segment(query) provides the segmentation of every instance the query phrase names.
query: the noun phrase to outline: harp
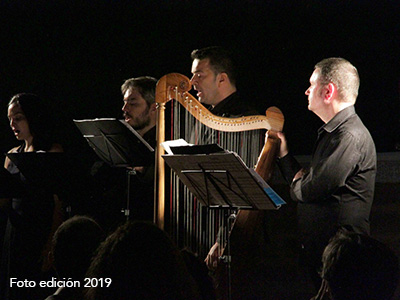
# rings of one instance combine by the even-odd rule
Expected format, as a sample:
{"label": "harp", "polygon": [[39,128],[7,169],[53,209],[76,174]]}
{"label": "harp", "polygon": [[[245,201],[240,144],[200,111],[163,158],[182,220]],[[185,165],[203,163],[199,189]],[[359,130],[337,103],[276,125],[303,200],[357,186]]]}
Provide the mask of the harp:
{"label": "harp", "polygon": [[[188,142],[196,144],[217,143],[223,148],[237,153],[249,167],[256,166],[256,170],[266,181],[270,175],[270,167],[274,158],[273,147],[278,141],[274,132],[282,130],[284,120],[282,114],[278,108],[272,107],[267,110],[266,116],[260,115],[231,118],[227,118],[214,115],[195,98],[190,94],[191,84],[186,76],[176,73],[172,73],[164,76],[158,81],[156,89],[157,117],[157,137],[155,183],[155,223],[161,228],[166,230],[180,247],[186,247],[203,257],[214,243],[219,228],[226,225],[227,215],[231,215],[230,211],[215,209],[209,209],[201,205],[182,184],[172,172],[166,173],[165,164],[162,157],[164,153],[161,143],[165,141],[166,125],[166,103],[171,102],[171,121],[168,130],[170,139],[185,138]],[[273,143],[265,143],[265,130],[269,130],[268,139]]]}

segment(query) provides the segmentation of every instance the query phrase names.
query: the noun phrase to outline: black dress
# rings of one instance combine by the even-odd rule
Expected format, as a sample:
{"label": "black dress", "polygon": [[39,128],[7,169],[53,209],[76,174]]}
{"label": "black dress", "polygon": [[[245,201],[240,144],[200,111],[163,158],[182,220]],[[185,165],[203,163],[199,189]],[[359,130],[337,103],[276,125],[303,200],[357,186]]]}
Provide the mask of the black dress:
{"label": "black dress", "polygon": [[[53,195],[44,189],[31,186],[18,169],[14,163],[10,162],[7,169],[20,184],[22,190],[14,191],[18,198],[11,199],[12,205],[8,212],[8,217],[3,246],[0,274],[1,283],[0,290],[0,299],[32,299],[38,290],[39,282],[43,279],[41,269],[43,261],[43,255],[47,255],[42,252],[50,232],[54,207],[54,202]],[[36,284],[36,288],[17,287],[14,285],[10,288],[10,278],[16,278],[16,280],[33,280]],[[23,152],[24,146],[17,148],[17,152]]]}

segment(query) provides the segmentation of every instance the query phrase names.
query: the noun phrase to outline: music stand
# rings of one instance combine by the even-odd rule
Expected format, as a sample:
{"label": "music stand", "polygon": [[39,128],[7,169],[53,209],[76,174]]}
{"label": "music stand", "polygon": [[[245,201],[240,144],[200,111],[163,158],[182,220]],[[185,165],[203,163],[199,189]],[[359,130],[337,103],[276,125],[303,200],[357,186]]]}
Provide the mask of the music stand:
{"label": "music stand", "polygon": [[[233,152],[219,153],[205,155],[203,154],[187,155],[183,154],[175,155],[164,155],[162,156],[166,162],[198,200],[204,205],[211,208],[216,208],[268,210],[272,210],[279,209],[286,202],[253,170],[248,168],[237,154]],[[228,233],[227,242],[227,246],[228,288],[229,300],[231,297],[231,276],[230,267],[231,263],[230,242],[230,238]],[[228,224],[232,218],[231,215],[228,219]]]}
{"label": "music stand", "polygon": [[20,197],[24,195],[25,193],[25,188],[21,182],[21,181],[16,178],[9,172],[4,168],[0,168],[0,198],[5,198]]}
{"label": "music stand", "polygon": [[[148,166],[154,158],[154,149],[127,123],[123,120],[119,120],[112,118],[101,118],[97,119],[74,120],[75,124],[96,154],[105,162],[112,167]],[[122,210],[129,221],[130,210],[129,208],[130,194],[130,176],[137,173],[133,170],[128,168],[127,173],[127,183],[128,187],[126,209]]]}
{"label": "music stand", "polygon": [[[65,154],[57,152],[40,152],[9,153],[5,154],[17,167],[21,173],[26,179],[29,184],[36,188],[45,190],[58,195],[61,197],[68,195],[71,187],[70,180],[68,179],[72,179]],[[24,188],[24,184],[18,183],[15,181],[10,181],[15,187]],[[21,196],[21,191],[16,191],[18,192],[11,197],[16,197]],[[67,204],[67,212],[69,206]]]}
{"label": "music stand", "polygon": [[164,160],[174,171],[180,179],[202,204],[211,208],[227,208],[250,209],[264,210],[279,209],[286,202],[278,195],[272,189],[253,169],[249,169],[238,155],[232,151],[228,153],[216,153],[208,155],[187,155],[183,154],[175,155],[163,155]]}

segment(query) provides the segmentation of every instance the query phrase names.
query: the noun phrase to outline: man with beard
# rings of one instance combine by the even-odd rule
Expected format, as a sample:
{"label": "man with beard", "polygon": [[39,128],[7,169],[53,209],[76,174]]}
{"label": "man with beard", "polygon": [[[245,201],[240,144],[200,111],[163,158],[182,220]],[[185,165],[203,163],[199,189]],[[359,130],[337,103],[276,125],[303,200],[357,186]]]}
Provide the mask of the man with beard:
{"label": "man with beard", "polygon": [[[155,99],[155,92],[157,80],[155,78],[147,76],[132,78],[125,81],[121,87],[121,91],[123,96],[123,106],[122,108],[124,120],[144,138],[154,149],[156,145],[156,121],[157,113]],[[135,166],[132,168],[136,171],[136,175],[131,177],[131,186],[130,186],[132,205],[132,219],[153,221],[154,199],[154,158],[149,166]]]}
{"label": "man with beard", "polygon": [[122,108],[124,119],[134,129],[154,148],[156,144],[156,115],[155,90],[157,81],[154,77],[144,76],[142,77],[132,78],[125,81],[121,88],[124,104]]}
{"label": "man with beard", "polygon": [[[102,204],[100,210],[98,219],[104,228],[113,228],[124,220],[121,208],[125,208],[129,209],[129,219],[153,221],[154,197],[154,160],[152,160],[148,166],[132,166],[136,174],[130,175],[130,192],[129,207],[127,207],[127,187],[126,170],[119,168],[110,168],[102,163],[100,167],[96,167],[95,173],[95,179],[101,188],[97,189],[101,194],[98,199]],[[155,78],[147,76],[143,76],[126,80],[121,87],[123,102],[122,110],[125,121],[137,131],[149,145],[155,148],[156,144],[156,113],[155,92],[157,80]]]}

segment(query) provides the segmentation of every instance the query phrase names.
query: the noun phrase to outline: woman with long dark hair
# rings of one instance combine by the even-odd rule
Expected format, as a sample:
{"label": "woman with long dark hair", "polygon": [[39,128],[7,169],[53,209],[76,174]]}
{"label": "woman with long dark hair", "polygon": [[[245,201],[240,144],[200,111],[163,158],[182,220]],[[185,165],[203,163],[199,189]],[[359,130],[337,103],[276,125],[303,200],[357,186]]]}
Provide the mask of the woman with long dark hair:
{"label": "woman with long dark hair", "polygon": [[[4,167],[12,176],[14,181],[18,181],[20,188],[14,190],[11,199],[2,199],[3,207],[7,212],[8,217],[2,253],[0,276],[1,281],[0,294],[0,299],[33,299],[35,288],[11,286],[10,278],[22,281],[26,279],[33,281],[38,287],[41,276],[44,255],[43,251],[52,227],[55,202],[55,195],[46,188],[39,188],[31,185],[10,159],[6,158]],[[37,95],[24,93],[13,96],[8,105],[8,117],[11,129],[17,140],[22,143],[8,152],[11,153],[18,153],[43,151],[48,152],[63,152],[62,146],[56,142],[55,125],[52,121],[52,112]],[[36,170],[40,173],[44,171]]]}

